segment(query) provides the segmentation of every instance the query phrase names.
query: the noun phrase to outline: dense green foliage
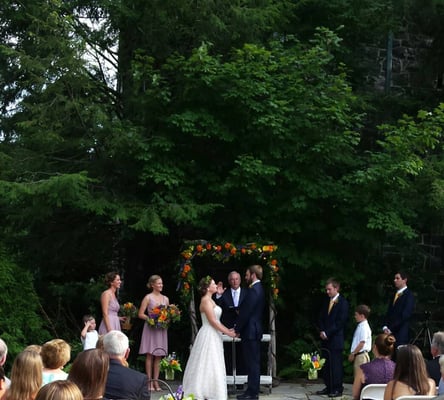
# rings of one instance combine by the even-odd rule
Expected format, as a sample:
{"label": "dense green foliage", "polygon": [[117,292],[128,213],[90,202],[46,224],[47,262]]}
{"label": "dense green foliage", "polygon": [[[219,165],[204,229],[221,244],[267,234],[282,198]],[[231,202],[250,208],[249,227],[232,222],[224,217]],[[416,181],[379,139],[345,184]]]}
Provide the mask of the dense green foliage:
{"label": "dense green foliage", "polygon": [[[305,341],[293,343],[295,348],[314,343],[314,321],[323,279],[336,274],[343,282],[343,289],[353,304],[365,301],[373,306],[375,326],[382,313],[393,270],[405,266],[414,273],[422,266],[422,250],[415,245],[421,232],[442,235],[443,217],[442,142],[443,110],[435,91],[390,96],[375,92],[361,81],[374,70],[360,57],[366,44],[384,46],[388,31],[400,32],[406,20],[413,31],[430,35],[434,48],[442,34],[439,19],[442,2],[429,0],[414,25],[410,23],[418,9],[419,1],[354,1],[350,0],[258,1],[197,1],[190,4],[175,0],[148,2],[30,0],[24,3],[9,1],[0,4],[0,220],[0,242],[4,247],[5,266],[13,258],[21,269],[30,271],[43,308],[52,322],[47,327],[49,334],[77,338],[80,316],[88,311],[97,312],[101,275],[114,267],[125,273],[124,298],[137,303],[144,293],[144,282],[151,273],[162,273],[169,297],[175,299],[176,260],[183,241],[192,239],[225,240],[233,242],[272,241],[278,244],[285,271],[281,289],[280,311],[292,317],[281,320],[280,344],[282,349],[297,336]],[[18,345],[43,339],[35,330],[13,332],[21,326],[8,320],[0,323],[0,334]],[[395,249],[396,257],[386,257],[385,246]],[[428,72],[427,83],[441,70],[434,68]],[[442,57],[439,51],[432,53],[437,67]],[[432,25],[425,24],[428,15],[434,15]],[[421,286],[430,278],[421,272]]]}

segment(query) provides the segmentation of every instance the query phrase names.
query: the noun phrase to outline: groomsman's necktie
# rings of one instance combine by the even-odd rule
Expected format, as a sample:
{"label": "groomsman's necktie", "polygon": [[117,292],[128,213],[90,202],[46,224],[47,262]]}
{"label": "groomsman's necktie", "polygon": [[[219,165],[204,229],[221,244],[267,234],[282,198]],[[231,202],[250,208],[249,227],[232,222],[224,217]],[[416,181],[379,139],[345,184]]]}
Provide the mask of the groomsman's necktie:
{"label": "groomsman's necktie", "polygon": [[328,313],[329,315],[332,309],[334,304],[334,300],[332,299],[331,298],[328,309]]}
{"label": "groomsman's necktie", "polygon": [[397,300],[400,296],[400,293],[397,292],[394,297],[393,304],[394,305]]}

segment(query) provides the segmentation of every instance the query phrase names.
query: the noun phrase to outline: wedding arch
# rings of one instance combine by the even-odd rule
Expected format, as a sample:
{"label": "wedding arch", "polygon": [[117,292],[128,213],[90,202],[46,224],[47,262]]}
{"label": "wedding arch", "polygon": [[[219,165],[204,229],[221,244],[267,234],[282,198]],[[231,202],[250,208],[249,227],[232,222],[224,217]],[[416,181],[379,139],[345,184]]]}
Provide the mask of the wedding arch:
{"label": "wedding arch", "polygon": [[[228,242],[214,242],[203,240],[185,242],[179,258],[179,273],[177,289],[180,293],[182,300],[188,307],[191,325],[191,343],[193,343],[198,331],[198,325],[196,311],[195,293],[197,284],[201,278],[196,271],[196,264],[216,264],[220,266],[227,266],[225,278],[231,270],[236,269],[240,271],[241,266],[255,264],[262,265],[264,274],[263,279],[264,287],[268,293],[269,314],[268,323],[270,337],[269,352],[269,367],[274,378],[276,374],[276,333],[275,329],[276,309],[276,301],[279,297],[280,265],[276,256],[277,245],[270,243],[262,244],[258,243],[236,244]],[[226,277],[223,282],[226,283]]]}

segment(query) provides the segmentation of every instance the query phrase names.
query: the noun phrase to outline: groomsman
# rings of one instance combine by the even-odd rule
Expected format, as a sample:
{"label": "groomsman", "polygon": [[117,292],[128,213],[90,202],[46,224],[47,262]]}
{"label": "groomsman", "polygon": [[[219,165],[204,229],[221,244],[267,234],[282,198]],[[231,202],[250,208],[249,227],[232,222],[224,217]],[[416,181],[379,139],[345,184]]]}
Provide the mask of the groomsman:
{"label": "groomsman", "polygon": [[412,292],[408,289],[407,284],[408,277],[406,273],[400,271],[395,274],[394,279],[394,284],[396,291],[394,295],[390,298],[387,311],[384,322],[383,332],[387,334],[393,334],[396,339],[396,346],[407,344],[409,343],[409,324],[415,305],[415,300]]}
{"label": "groomsman", "polygon": [[338,281],[333,278],[329,278],[326,282],[325,288],[327,296],[321,309],[319,317],[319,335],[322,342],[322,353],[326,361],[322,370],[323,379],[326,387],[322,390],[315,393],[319,395],[327,395],[332,398],[342,396],[343,390],[343,364],[342,355],[344,347],[344,331],[348,318],[349,306],[347,300],[339,293],[340,285]]}
{"label": "groomsman", "polygon": [[263,272],[261,265],[252,265],[246,270],[245,279],[249,286],[245,300],[242,303],[239,310],[239,317],[235,329],[236,332],[241,339],[241,344],[248,375],[248,383],[247,390],[242,394],[237,396],[237,400],[256,400],[259,398],[260,378],[260,351],[262,335],[263,331],[262,322],[263,313],[265,305],[265,297],[261,281]]}
{"label": "groomsman", "polygon": [[[231,271],[228,276],[229,289],[223,288],[222,283],[218,283],[217,292],[215,296],[215,301],[222,309],[221,322],[229,329],[234,328],[237,322],[239,313],[239,308],[245,299],[247,291],[246,289],[241,288],[241,275],[236,271]],[[232,358],[232,343],[224,342],[224,349],[226,369],[227,374],[231,374],[233,371]],[[245,375],[245,371],[242,354],[241,347],[240,345],[236,345],[236,375]]]}

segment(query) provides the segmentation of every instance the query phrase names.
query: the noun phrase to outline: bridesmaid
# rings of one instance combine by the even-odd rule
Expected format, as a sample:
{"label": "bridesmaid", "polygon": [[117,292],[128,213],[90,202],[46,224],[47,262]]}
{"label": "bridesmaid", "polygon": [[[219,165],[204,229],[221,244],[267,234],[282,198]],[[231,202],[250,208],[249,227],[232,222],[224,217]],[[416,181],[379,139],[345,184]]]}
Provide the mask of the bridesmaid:
{"label": "bridesmaid", "polygon": [[[167,329],[153,327],[145,323],[143,329],[140,347],[139,354],[146,354],[146,360],[145,364],[147,376],[150,383],[150,390],[161,391],[160,387],[157,381],[159,379],[160,363],[161,357],[168,355],[168,350]],[[138,317],[146,322],[148,318],[147,314],[154,308],[161,305],[165,306],[169,306],[169,299],[161,293],[163,289],[163,283],[162,278],[158,275],[152,275],[149,279],[147,286],[152,292],[146,295],[143,300],[139,309]]]}
{"label": "bridesmaid", "polygon": [[116,293],[121,285],[121,280],[120,275],[116,272],[108,272],[105,276],[105,282],[108,287],[101,295],[102,320],[99,329],[99,334],[103,335],[112,330],[117,330],[121,331],[120,321],[125,319],[125,317],[119,317],[118,314],[120,307]]}

